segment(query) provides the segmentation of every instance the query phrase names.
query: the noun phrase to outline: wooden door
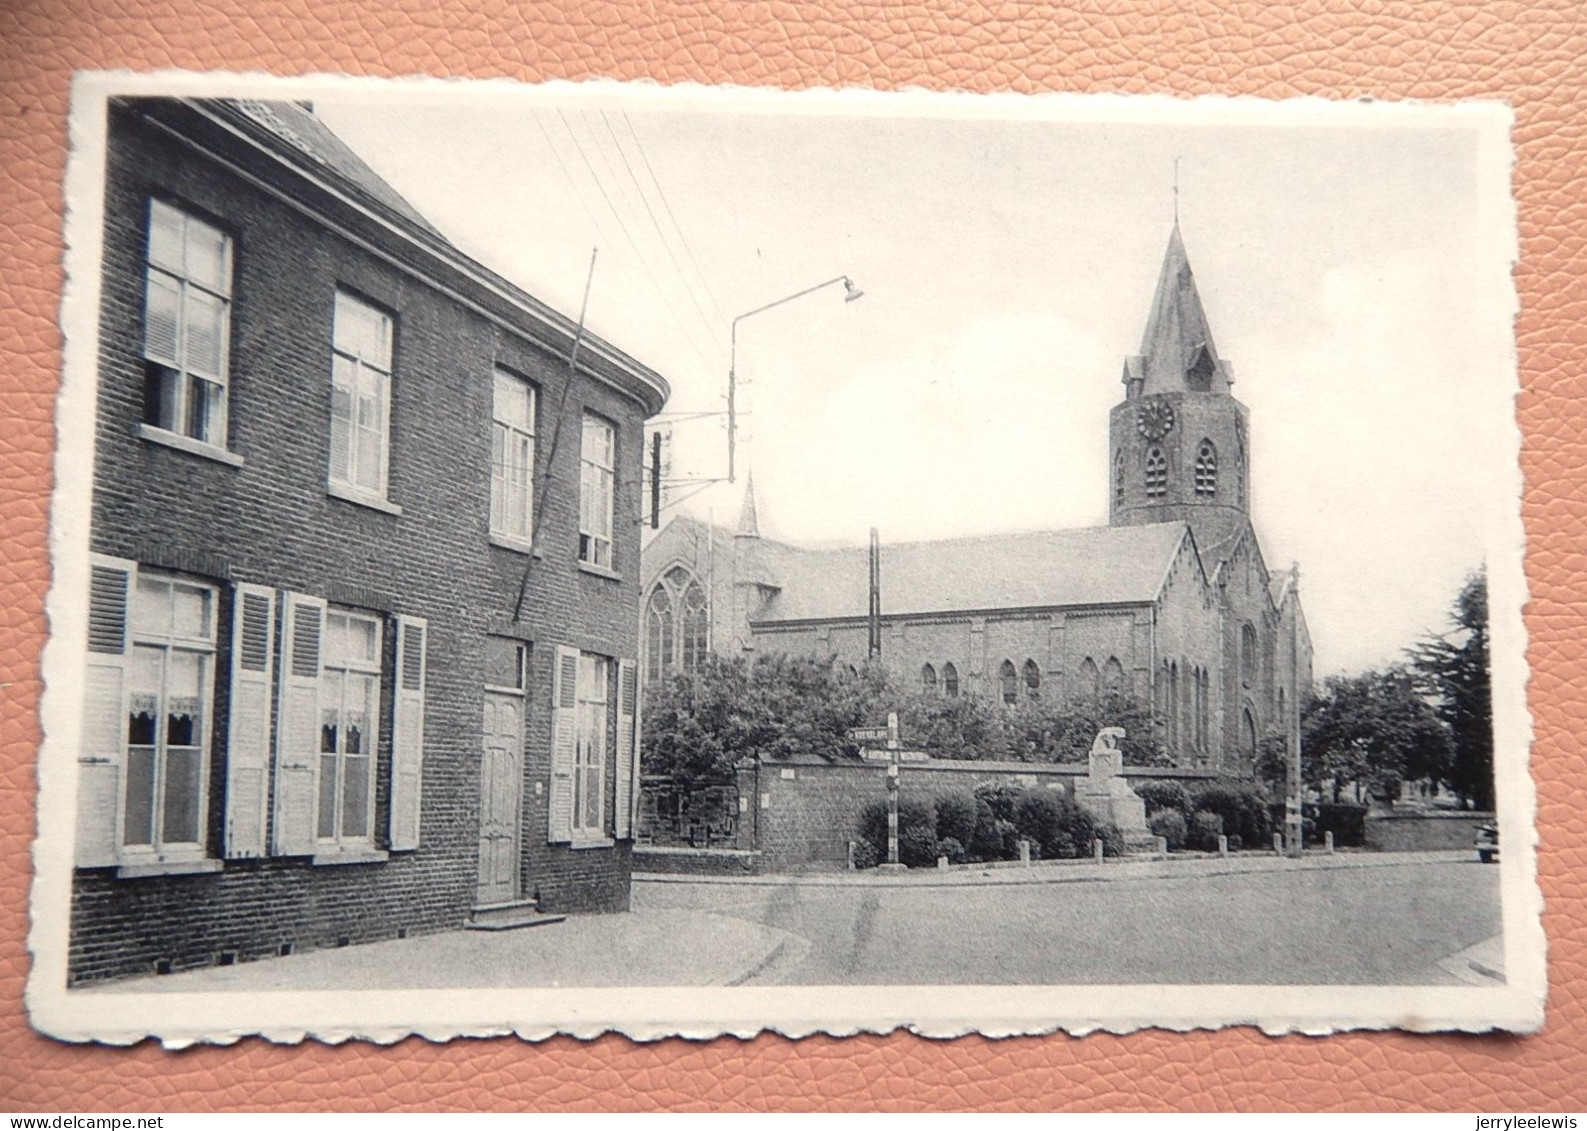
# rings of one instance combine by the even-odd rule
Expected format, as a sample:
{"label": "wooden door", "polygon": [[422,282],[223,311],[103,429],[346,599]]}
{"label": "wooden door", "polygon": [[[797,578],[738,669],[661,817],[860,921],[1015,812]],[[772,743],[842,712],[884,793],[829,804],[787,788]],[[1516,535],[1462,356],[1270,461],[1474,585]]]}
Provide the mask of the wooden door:
{"label": "wooden door", "polygon": [[523,757],[523,700],[519,696],[485,692],[481,784],[481,819],[478,903],[482,905],[514,901],[519,897],[519,835]]}

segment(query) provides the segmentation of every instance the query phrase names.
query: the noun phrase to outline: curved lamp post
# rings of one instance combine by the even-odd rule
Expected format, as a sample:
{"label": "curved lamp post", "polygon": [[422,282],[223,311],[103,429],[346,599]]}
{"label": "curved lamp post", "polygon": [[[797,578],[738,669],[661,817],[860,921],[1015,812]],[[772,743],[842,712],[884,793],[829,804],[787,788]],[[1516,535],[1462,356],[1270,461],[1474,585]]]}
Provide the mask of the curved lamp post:
{"label": "curved lamp post", "polygon": [[731,323],[730,340],[730,367],[727,400],[728,434],[728,468],[727,479],[730,483],[735,481],[736,418],[736,335],[739,322],[827,287],[841,283],[846,291],[844,302],[852,302],[862,297],[863,293],[847,275],[840,275],[756,308],[734,318]]}

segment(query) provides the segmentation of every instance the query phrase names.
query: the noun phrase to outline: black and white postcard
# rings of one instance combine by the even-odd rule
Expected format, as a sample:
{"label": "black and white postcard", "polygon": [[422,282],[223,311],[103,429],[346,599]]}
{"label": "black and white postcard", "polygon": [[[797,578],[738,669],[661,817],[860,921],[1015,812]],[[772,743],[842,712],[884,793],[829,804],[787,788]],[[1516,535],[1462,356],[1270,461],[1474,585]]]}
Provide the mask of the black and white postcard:
{"label": "black and white postcard", "polygon": [[1537,1029],[1545,990],[1525,688],[1510,113],[1504,106],[678,88],[105,73],[78,76],[72,118],[65,331],[28,1002],[37,1028],[68,1040],[195,1042],[517,1034],[1014,1033],[1256,1025],[1268,1031]]}

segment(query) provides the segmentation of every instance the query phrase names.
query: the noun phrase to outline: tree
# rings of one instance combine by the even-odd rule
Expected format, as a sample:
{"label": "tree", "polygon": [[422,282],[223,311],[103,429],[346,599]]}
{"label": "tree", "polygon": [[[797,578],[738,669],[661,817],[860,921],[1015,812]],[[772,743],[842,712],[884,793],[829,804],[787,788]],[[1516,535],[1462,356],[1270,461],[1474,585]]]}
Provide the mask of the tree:
{"label": "tree", "polygon": [[1407,651],[1421,690],[1431,699],[1440,718],[1449,728],[1453,742],[1452,764],[1446,780],[1462,800],[1483,811],[1494,808],[1493,741],[1488,601],[1485,569],[1468,577],[1450,610],[1451,630],[1433,635]]}
{"label": "tree", "polygon": [[748,756],[786,757],[796,753],[836,757],[857,752],[846,736],[849,728],[872,722],[879,711],[884,719],[888,697],[884,672],[869,666],[856,673],[836,660],[774,655],[751,663],[742,658],[706,657],[694,674],[674,674],[648,685],[642,721],[642,763],[645,773],[670,775],[682,789],[732,783],[736,764]]}
{"label": "tree", "polygon": [[1397,666],[1352,676],[1333,676],[1324,681],[1323,690],[1307,704],[1302,721],[1303,781],[1338,802],[1346,786],[1356,785],[1378,796],[1395,797],[1401,781],[1428,778],[1441,781],[1447,777],[1451,758],[1450,733],[1422,692],[1409,669]]}

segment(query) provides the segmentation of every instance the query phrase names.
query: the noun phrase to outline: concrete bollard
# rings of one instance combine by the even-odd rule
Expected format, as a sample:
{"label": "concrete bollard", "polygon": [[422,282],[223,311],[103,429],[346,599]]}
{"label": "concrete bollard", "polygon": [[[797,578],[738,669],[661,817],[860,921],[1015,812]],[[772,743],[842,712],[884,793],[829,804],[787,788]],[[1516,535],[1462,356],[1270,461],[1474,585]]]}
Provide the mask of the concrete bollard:
{"label": "concrete bollard", "polygon": [[1323,850],[1325,854],[1333,854],[1334,850],[1334,835],[1331,830],[1324,833],[1324,841]]}
{"label": "concrete bollard", "polygon": [[1228,856],[1228,838],[1224,835],[1219,835],[1217,843],[1218,845],[1218,852],[1220,856]]}
{"label": "concrete bollard", "polygon": [[1019,842],[1019,861],[1021,866],[1028,868],[1031,866],[1030,841],[1022,839]]}
{"label": "concrete bollard", "polygon": [[1284,855],[1284,838],[1282,833],[1273,833],[1273,849],[1276,855]]}
{"label": "concrete bollard", "polygon": [[940,855],[937,859],[937,869],[940,871],[946,871],[949,866],[948,858],[944,855]]}
{"label": "concrete bollard", "polygon": [[1095,862],[1100,864],[1104,861],[1105,849],[1104,841],[1099,838],[1093,840],[1093,854]]}
{"label": "concrete bollard", "polygon": [[856,842],[852,840],[847,842],[847,870],[852,871],[856,870],[855,858],[856,846]]}
{"label": "concrete bollard", "polygon": [[1166,837],[1159,836],[1155,838],[1157,855],[1162,858],[1166,858],[1168,854],[1168,843]]}

